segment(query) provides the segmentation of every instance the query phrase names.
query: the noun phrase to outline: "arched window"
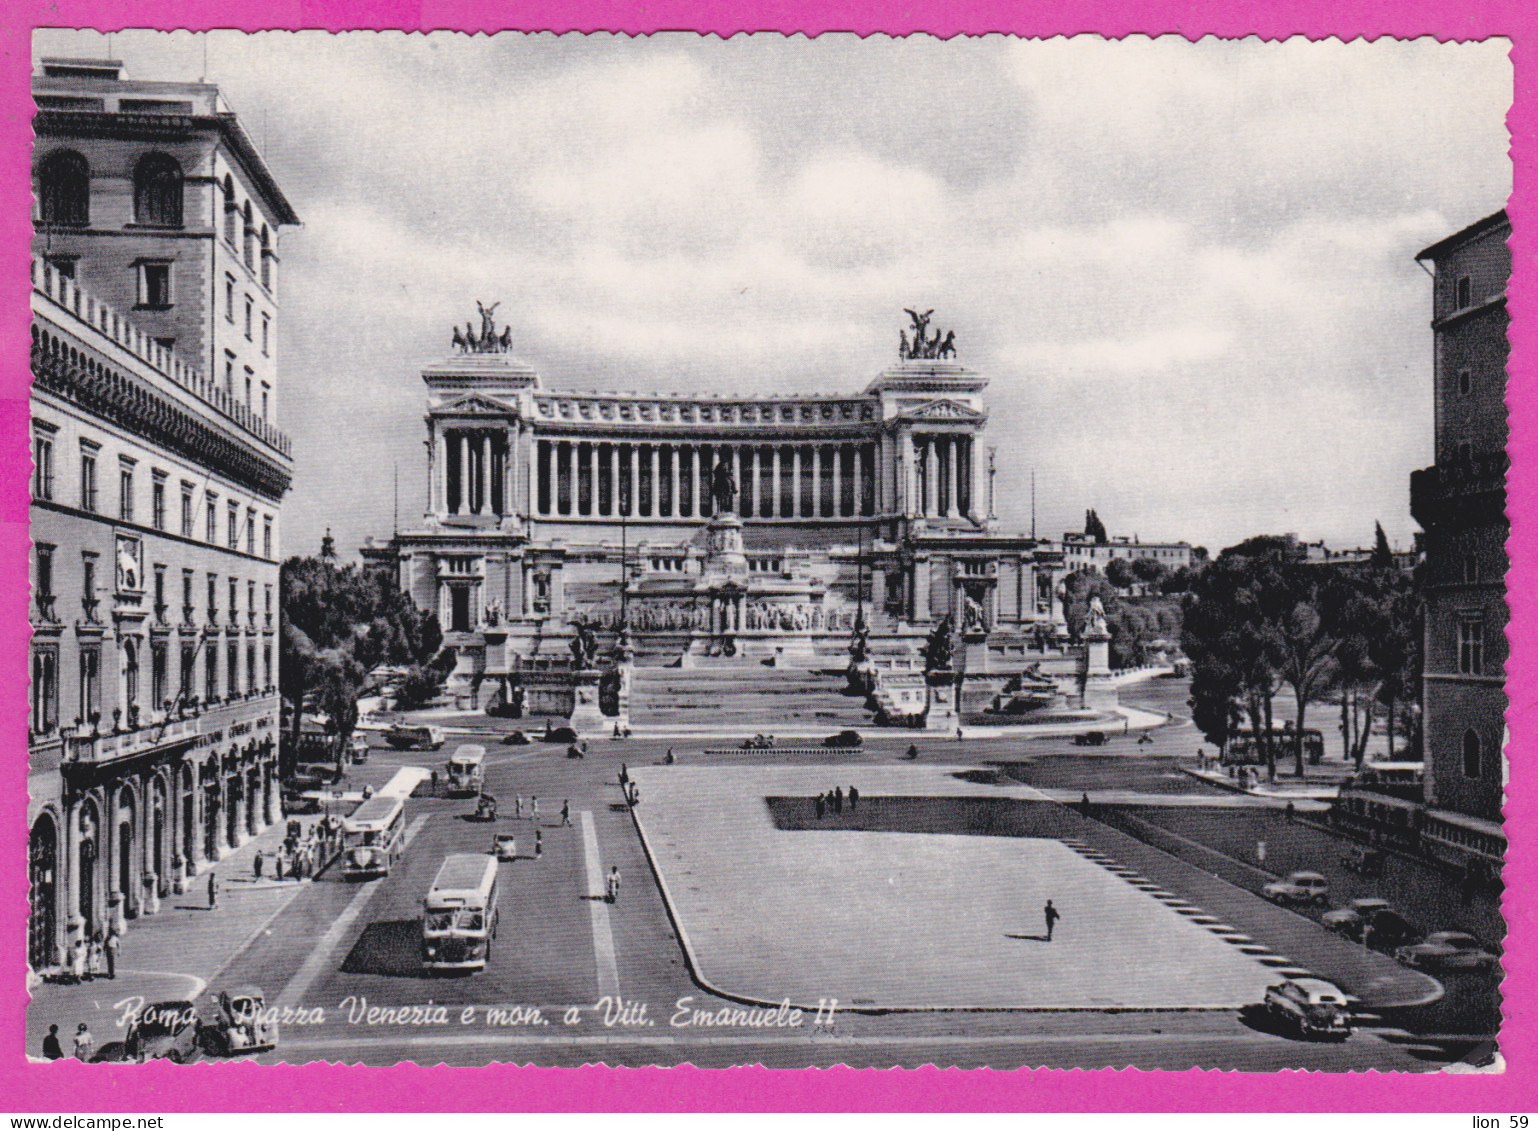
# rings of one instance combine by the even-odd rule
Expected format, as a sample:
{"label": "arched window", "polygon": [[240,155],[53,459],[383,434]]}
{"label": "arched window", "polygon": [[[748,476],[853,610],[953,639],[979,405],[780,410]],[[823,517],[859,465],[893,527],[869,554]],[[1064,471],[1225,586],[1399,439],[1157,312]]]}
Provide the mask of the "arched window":
{"label": "arched window", "polygon": [[183,172],[177,161],[166,154],[152,153],[141,158],[134,171],[134,214],[136,223],[164,227],[180,227],[183,222]]}
{"label": "arched window", "polygon": [[260,236],[261,258],[260,276],[263,287],[270,289],[271,285],[271,253],[269,231],[265,224],[261,226]]}
{"label": "arched window", "polygon": [[244,206],[243,215],[244,223],[243,246],[243,258],[248,269],[254,266],[254,233],[252,209],[249,201]]}
{"label": "arched window", "polygon": [[236,228],[238,213],[232,177],[227,173],[222,184],[224,211],[224,233],[226,241],[234,247],[236,241]]}
{"label": "arched window", "polygon": [[1471,779],[1477,779],[1481,776],[1482,744],[1479,735],[1472,728],[1464,732],[1462,747],[1464,777]]}
{"label": "arched window", "polygon": [[85,158],[73,150],[60,150],[52,153],[41,163],[38,174],[41,223],[47,224],[84,225],[89,223],[90,171]]}

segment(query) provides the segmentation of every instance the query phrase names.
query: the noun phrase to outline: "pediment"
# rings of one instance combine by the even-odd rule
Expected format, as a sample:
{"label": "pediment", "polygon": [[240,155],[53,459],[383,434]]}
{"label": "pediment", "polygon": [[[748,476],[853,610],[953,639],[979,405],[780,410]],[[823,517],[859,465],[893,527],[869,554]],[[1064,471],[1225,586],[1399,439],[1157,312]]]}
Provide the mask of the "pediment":
{"label": "pediment", "polygon": [[977,411],[962,403],[946,398],[942,398],[929,401],[906,410],[899,414],[900,419],[935,421],[982,422],[985,418],[985,414]]}
{"label": "pediment", "polygon": [[519,415],[516,404],[508,403],[484,396],[472,394],[460,397],[437,406],[434,411],[436,415],[489,415],[500,416]]}

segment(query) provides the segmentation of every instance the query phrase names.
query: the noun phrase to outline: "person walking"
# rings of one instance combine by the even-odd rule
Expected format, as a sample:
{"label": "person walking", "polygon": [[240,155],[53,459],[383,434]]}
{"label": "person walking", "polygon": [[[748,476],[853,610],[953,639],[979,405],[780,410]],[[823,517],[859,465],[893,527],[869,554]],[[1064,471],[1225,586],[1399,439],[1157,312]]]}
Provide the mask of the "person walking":
{"label": "person walking", "polygon": [[1048,899],[1043,910],[1046,930],[1046,941],[1051,942],[1055,926],[1061,917],[1059,912],[1054,906],[1052,900]]}
{"label": "person walking", "polygon": [[563,801],[561,812],[561,827],[571,827],[569,799]]}
{"label": "person walking", "polygon": [[216,873],[210,872],[207,891],[208,895],[208,905],[210,910],[216,909],[218,902],[218,879]]}
{"label": "person walking", "polygon": [[630,795],[629,800],[632,807],[638,805],[639,801],[639,785],[635,782],[631,782],[630,787]]}
{"label": "person walking", "polygon": [[70,973],[74,982],[78,984],[85,979],[87,956],[87,946],[83,939],[79,944],[72,947],[69,956]]}
{"label": "person walking", "polygon": [[254,857],[253,863],[254,879],[258,881],[262,880],[264,865],[264,853],[258,851]]}
{"label": "person walking", "polygon": [[74,1039],[72,1052],[74,1057],[83,1063],[90,1061],[95,1049],[95,1042],[86,1023],[82,1021],[78,1026]]}
{"label": "person walking", "polygon": [[542,841],[542,832],[537,828],[535,832],[534,857],[536,860],[541,859],[543,850]]}
{"label": "person walking", "polygon": [[106,977],[110,980],[115,980],[116,966],[121,937],[115,926],[108,933],[104,943],[104,952],[106,968]]}
{"label": "person walking", "polygon": [[852,812],[856,810],[859,796],[857,788],[852,785],[849,787],[848,796],[849,806]]}
{"label": "person walking", "polygon": [[911,744],[907,750],[906,757],[909,760],[917,760],[919,756],[919,751],[916,744]]}
{"label": "person walking", "polygon": [[621,883],[621,878],[617,866],[611,866],[611,870],[607,877],[606,890],[606,899],[608,903],[613,904],[617,901]]}
{"label": "person walking", "polygon": [[625,763],[622,763],[619,770],[618,779],[623,789],[628,783],[628,769]]}
{"label": "person walking", "polygon": [[826,803],[823,795],[818,795],[814,800],[816,816],[820,820],[824,818],[826,811]]}
{"label": "person walking", "polygon": [[515,819],[522,819],[523,815],[523,799],[521,795],[515,795]]}
{"label": "person walking", "polygon": [[539,802],[537,797],[531,796],[531,820],[537,823],[539,819]]}
{"label": "person walking", "polygon": [[87,954],[87,978],[93,980],[101,975],[103,971],[103,958],[104,942],[102,932],[98,929],[90,941]]}
{"label": "person walking", "polygon": [[47,1035],[43,1038],[41,1048],[43,1058],[52,1061],[62,1059],[64,1054],[58,1035],[58,1024],[51,1024]]}
{"label": "person walking", "polygon": [[833,806],[835,814],[841,814],[843,810],[844,798],[842,787],[836,787],[833,793]]}

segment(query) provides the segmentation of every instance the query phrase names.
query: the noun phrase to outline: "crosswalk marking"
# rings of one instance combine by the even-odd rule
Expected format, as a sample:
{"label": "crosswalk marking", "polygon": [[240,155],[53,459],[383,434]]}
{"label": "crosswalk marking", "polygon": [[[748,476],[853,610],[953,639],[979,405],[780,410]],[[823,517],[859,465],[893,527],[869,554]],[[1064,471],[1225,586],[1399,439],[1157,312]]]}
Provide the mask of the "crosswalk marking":
{"label": "crosswalk marking", "polygon": [[580,814],[588,903],[594,948],[599,995],[619,996],[619,983],[615,948],[613,938],[595,827],[591,811],[583,810]]}

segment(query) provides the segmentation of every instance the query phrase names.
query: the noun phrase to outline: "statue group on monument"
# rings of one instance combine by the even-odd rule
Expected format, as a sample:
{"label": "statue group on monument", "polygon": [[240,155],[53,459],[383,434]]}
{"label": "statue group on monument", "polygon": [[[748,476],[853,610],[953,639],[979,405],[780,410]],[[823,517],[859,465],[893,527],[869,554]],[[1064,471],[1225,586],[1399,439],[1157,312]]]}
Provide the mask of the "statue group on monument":
{"label": "statue group on monument", "polygon": [[471,323],[467,323],[462,334],[457,324],[453,329],[452,345],[463,353],[504,353],[511,349],[511,325],[506,326],[499,335],[496,331],[492,314],[501,302],[493,303],[489,308],[477,300],[476,304],[481,320],[481,327],[478,334]]}
{"label": "statue group on monument", "polygon": [[940,359],[953,357],[957,354],[954,329],[943,336],[938,328],[930,338],[927,331],[933,308],[922,313],[904,307],[912,321],[913,339],[909,341],[907,329],[900,331],[900,348],[899,355],[901,360]]}
{"label": "statue group on monument", "polygon": [[737,492],[737,485],[730,462],[723,459],[716,464],[711,476],[711,491],[715,514],[734,514]]}

